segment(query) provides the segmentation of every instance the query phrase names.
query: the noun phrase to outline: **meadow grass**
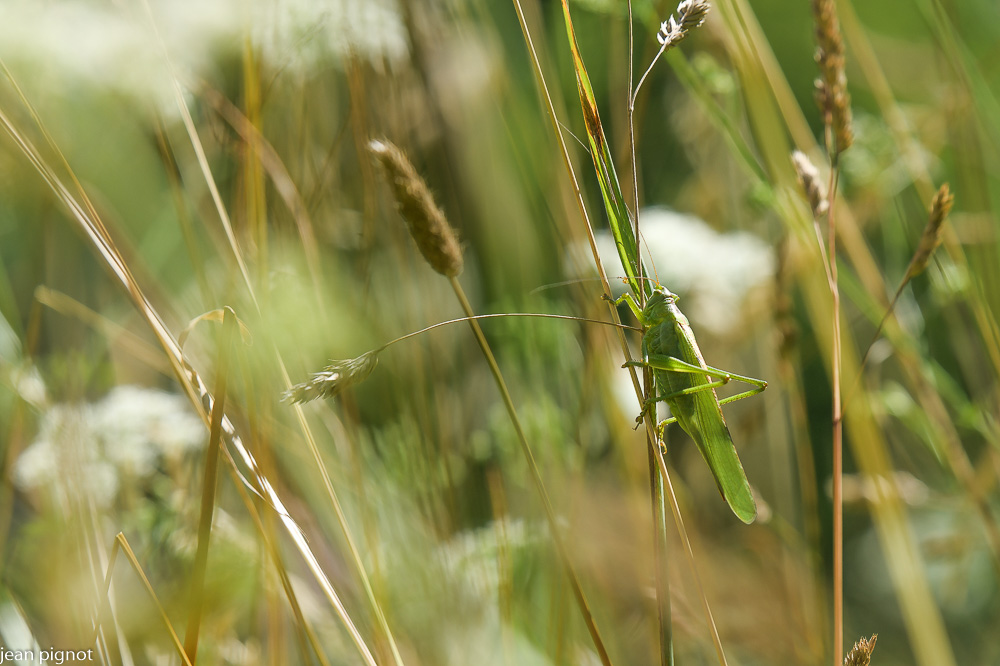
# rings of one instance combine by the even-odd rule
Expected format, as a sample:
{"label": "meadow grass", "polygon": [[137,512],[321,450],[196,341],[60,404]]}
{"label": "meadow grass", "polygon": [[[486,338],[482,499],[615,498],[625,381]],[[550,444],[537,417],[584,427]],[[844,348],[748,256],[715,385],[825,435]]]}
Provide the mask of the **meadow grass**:
{"label": "meadow grass", "polygon": [[[1000,350],[996,172],[1000,83],[989,65],[997,9],[988,4],[909,0],[795,3],[718,0],[705,15],[699,3],[569,2],[578,51],[575,60],[559,3],[407,2],[143,4],[129,11],[62,1],[47,12],[18,4],[0,30],[5,78],[0,85],[0,401],[4,470],[0,496],[0,641],[7,649],[95,647],[103,663],[476,664],[994,664],[1000,655],[990,631],[1000,619],[1000,532],[996,524]],[[618,367],[638,355],[638,335],[622,328],[527,317],[468,319],[474,315],[535,312],[623,323],[601,295],[621,293],[621,277],[638,293],[653,278],[679,294],[708,364],[768,381],[767,392],[722,408],[757,501],[757,521],[747,527],[732,514],[688,435],[670,425],[663,448],[655,440],[655,413],[633,430],[650,375]],[[590,77],[583,110],[576,79],[582,61]],[[387,346],[394,339],[447,320],[461,320]]]}

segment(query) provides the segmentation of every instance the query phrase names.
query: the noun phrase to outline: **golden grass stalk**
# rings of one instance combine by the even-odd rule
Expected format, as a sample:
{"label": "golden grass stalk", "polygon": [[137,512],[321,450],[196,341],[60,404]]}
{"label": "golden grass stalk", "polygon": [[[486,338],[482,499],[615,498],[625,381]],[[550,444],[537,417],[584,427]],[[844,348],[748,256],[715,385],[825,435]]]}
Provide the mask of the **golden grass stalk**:
{"label": "golden grass stalk", "polygon": [[612,666],[610,656],[601,637],[567,547],[561,535],[557,519],[532,451],[517,413],[510,393],[491,348],[473,314],[473,309],[456,277],[450,277],[449,280],[458,300],[469,321],[470,327],[487,362],[516,433],[521,450],[527,464],[533,484],[542,503],[546,519],[558,557],[569,581],[576,602],[601,662],[605,666]]}
{"label": "golden grass stalk", "polygon": [[[260,470],[257,463],[233,429],[228,419],[224,417],[228,443],[232,445],[257,478],[264,497],[276,512],[313,574],[348,631],[364,662],[370,666],[375,666],[375,660],[305,539],[305,535],[285,509],[272,486]],[[301,408],[296,405],[295,414],[343,533],[354,564],[377,622],[389,645],[393,661],[398,666],[403,663],[390,628],[373,590],[344,512]],[[229,215],[224,206],[184,96],[180,81],[171,63],[171,70],[175,99],[202,173],[244,281],[245,287],[259,313],[260,305],[242,253],[237,243]],[[204,401],[211,402],[211,396],[196,373],[181,359],[195,386],[183,379],[186,390],[193,388],[200,393]],[[283,379],[288,387],[292,387],[284,362],[275,348],[275,357]],[[169,62],[165,46],[157,35],[165,59]],[[275,179],[275,183],[281,188],[281,179]],[[202,410],[202,418],[207,420],[207,414]],[[302,241],[308,245],[307,238]]]}
{"label": "golden grass stalk", "polygon": [[278,152],[257,127],[233,104],[220,93],[204,82],[200,82],[199,94],[237,133],[247,146],[252,151],[272,182],[276,191],[291,215],[300,238],[307,266],[316,296],[316,304],[323,315],[324,301],[320,296],[322,285],[319,250],[313,223],[309,214],[309,208]]}
{"label": "golden grass stalk", "polygon": [[[110,615],[110,590],[112,575],[119,551],[123,552],[125,557],[136,573],[154,605],[169,635],[173,647],[182,663],[188,666],[192,666],[193,660],[189,659],[179,638],[171,623],[168,615],[159,600],[151,583],[143,570],[123,533],[119,532],[116,536],[109,559],[105,578],[104,599],[104,609],[99,613],[99,617],[106,617]],[[95,641],[102,628],[100,623],[95,628]]]}
{"label": "golden grass stalk", "polygon": [[853,136],[850,99],[846,83],[844,48],[836,13],[834,0],[813,0],[812,4],[816,28],[817,50],[815,57],[820,69],[821,76],[816,82],[816,94],[817,102],[828,119],[825,124],[831,128],[834,141],[832,146],[827,146],[831,156],[838,154],[849,147],[853,142]]}
{"label": "golden grass stalk", "polygon": [[823,112],[827,151],[830,162],[829,184],[827,190],[831,199],[827,208],[828,236],[826,247],[826,272],[833,305],[831,336],[832,340],[831,385],[833,396],[832,414],[833,484],[833,576],[834,665],[839,665],[843,651],[843,507],[842,503],[843,431],[841,311],[836,251],[837,227],[833,206],[836,202],[839,154],[853,143],[851,122],[850,99],[846,84],[844,49],[836,14],[834,0],[813,0],[812,6],[814,15],[817,44],[816,58],[821,76],[816,82],[818,104]]}
{"label": "golden grass stalk", "polygon": [[[393,661],[397,666],[401,666],[403,662],[384,613],[375,595],[340,502],[301,409],[296,406],[296,415],[307,444],[346,540],[355,567],[378,624],[388,642]],[[241,252],[237,243],[228,214],[221,200],[202,145],[183,97],[179,81],[174,75],[175,97],[203,175],[211,193],[221,222],[253,303],[259,312],[260,307]],[[283,513],[284,505],[272,503],[293,538],[330,601],[345,624],[354,642],[358,646],[365,663],[374,665],[374,659],[347,613],[342,603],[312,555],[305,552],[308,548],[301,531],[291,518]],[[287,191],[290,183],[277,171],[269,171],[280,193]],[[275,349],[276,359],[286,385],[291,386],[283,360]],[[253,469],[257,472],[256,465],[245,448],[237,448],[246,463],[253,462]],[[307,254],[311,251],[309,247],[314,240],[310,229],[303,239]],[[283,194],[291,209],[295,212],[297,203]],[[307,230],[301,223],[299,214],[296,218],[300,226],[300,233]],[[242,444],[235,435],[230,441]],[[270,492],[274,490],[268,485],[264,489]],[[261,156],[272,155],[263,150]],[[265,166],[273,162],[267,159]],[[287,174],[287,168],[280,171]]]}
{"label": "golden grass stalk", "polygon": [[873,634],[870,639],[860,638],[855,644],[853,648],[844,660],[844,666],[869,666],[877,638],[877,634]]}
{"label": "golden grass stalk", "polygon": [[[171,375],[170,367],[157,351],[132,332],[107,319],[66,295],[40,285],[35,291],[36,301],[66,316],[74,316],[99,331],[115,344],[127,349],[132,356],[152,368],[167,376]],[[249,490],[249,485],[232,464],[230,470],[235,489],[240,494],[272,560],[277,574],[298,626],[302,628],[317,659],[322,666],[329,666],[329,661],[323,653],[314,630],[305,619],[280,554],[266,532]],[[222,309],[196,317],[179,337],[178,344],[183,344],[181,338],[203,319],[223,321]],[[99,631],[113,623],[113,616],[101,610]],[[237,319],[241,334],[249,333],[244,324]],[[233,462],[224,448],[228,461]],[[248,345],[248,340],[244,336],[243,341]]]}
{"label": "golden grass stalk", "polygon": [[437,206],[429,189],[401,149],[384,139],[370,141],[367,148],[383,167],[388,178],[399,213],[406,223],[418,248],[430,266],[437,272],[449,278],[458,276],[463,271],[463,259],[460,245],[454,232],[441,209]]}
{"label": "golden grass stalk", "polygon": [[210,411],[210,434],[204,469],[196,555],[192,569],[188,622],[185,634],[184,650],[192,664],[196,660],[204,598],[204,587],[212,522],[216,499],[219,453],[222,447],[222,427],[233,336],[236,329],[236,316],[232,308],[226,307],[223,324],[223,333],[219,356],[214,394],[217,398]]}
{"label": "golden grass stalk", "polygon": [[[635,138],[635,103],[642,84],[659,58],[670,48],[676,45],[686,37],[689,31],[701,26],[706,18],[711,5],[706,0],[684,0],[677,7],[677,19],[671,16],[661,24],[657,37],[660,47],[634,89],[632,91],[634,45],[632,3],[628,1],[628,78],[630,90],[627,108],[634,218],[633,235],[635,239],[637,276],[639,283],[643,278],[643,267],[641,247],[642,236],[639,229],[639,193]],[[653,517],[654,573],[661,666],[673,665],[673,632],[670,602],[669,577],[667,573],[667,552],[665,484],[657,468],[660,446],[654,446],[651,439],[647,457],[649,467],[651,512]],[[643,373],[643,385],[653,387],[652,372],[647,368]],[[720,641],[715,642],[721,661],[725,660]],[[640,303],[644,303],[645,291],[639,290]],[[637,388],[637,397],[642,400],[642,392]],[[709,608],[709,624],[714,626]]]}
{"label": "golden grass stalk", "polygon": [[143,338],[65,294],[40,284],[35,290],[34,295],[37,302],[66,317],[73,317],[101,333],[109,342],[143,364],[167,377],[173,377],[170,365],[163,357],[161,350],[147,343]]}

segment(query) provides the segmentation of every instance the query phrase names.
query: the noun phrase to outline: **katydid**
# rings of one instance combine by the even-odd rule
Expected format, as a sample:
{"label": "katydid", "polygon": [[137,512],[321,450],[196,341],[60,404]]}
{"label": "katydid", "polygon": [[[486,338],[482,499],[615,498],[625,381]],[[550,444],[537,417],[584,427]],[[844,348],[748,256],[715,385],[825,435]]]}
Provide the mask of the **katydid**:
{"label": "katydid", "polygon": [[[660,442],[667,425],[676,421],[694,440],[709,467],[724,498],[739,519],[749,524],[756,518],[756,507],[749,484],[721,409],[721,405],[761,392],[768,386],[765,381],[730,373],[707,365],[698,346],[688,320],[677,306],[678,297],[664,287],[657,286],[641,309],[629,292],[613,302],[619,304],[626,302],[644,330],[641,345],[641,360],[628,362],[624,366],[650,367],[654,372],[654,386],[638,420],[650,409],[655,417],[655,403],[662,401],[669,405],[672,416],[656,425]],[[755,386],[749,391],[721,400],[716,396],[715,389],[733,379]]]}

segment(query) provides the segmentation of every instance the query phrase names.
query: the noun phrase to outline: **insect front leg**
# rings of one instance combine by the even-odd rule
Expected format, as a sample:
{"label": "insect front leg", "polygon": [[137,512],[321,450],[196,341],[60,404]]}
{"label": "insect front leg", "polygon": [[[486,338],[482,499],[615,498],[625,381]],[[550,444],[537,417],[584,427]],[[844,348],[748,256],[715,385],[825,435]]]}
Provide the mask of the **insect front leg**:
{"label": "insect front leg", "polygon": [[[675,393],[653,396],[646,399],[643,404],[643,409],[636,418],[636,425],[633,429],[638,429],[641,425],[646,414],[649,413],[655,417],[655,406],[657,402],[661,402],[679,395],[683,395],[686,392],[677,392]],[[662,439],[662,433],[666,426],[678,421],[676,417],[670,417],[657,423],[657,429],[660,433]],[[643,366],[642,362],[633,362],[632,365]],[[724,401],[720,401],[720,405],[733,400],[731,398]],[[699,387],[700,390],[705,387]]]}
{"label": "insect front leg", "polygon": [[631,293],[626,292],[616,300],[607,294],[602,294],[602,299],[613,303],[617,306],[626,303],[632,311],[636,318],[641,324],[645,325],[645,320],[643,316],[643,311]]}
{"label": "insect front leg", "polygon": [[[676,417],[672,416],[657,423],[655,427],[660,445],[665,450],[663,443],[665,430],[667,426],[678,421]],[[651,411],[656,400],[647,400],[642,412],[636,418],[636,424],[633,430],[637,430],[642,424],[647,411],[655,416],[655,412]],[[723,404],[722,400],[719,404]]]}

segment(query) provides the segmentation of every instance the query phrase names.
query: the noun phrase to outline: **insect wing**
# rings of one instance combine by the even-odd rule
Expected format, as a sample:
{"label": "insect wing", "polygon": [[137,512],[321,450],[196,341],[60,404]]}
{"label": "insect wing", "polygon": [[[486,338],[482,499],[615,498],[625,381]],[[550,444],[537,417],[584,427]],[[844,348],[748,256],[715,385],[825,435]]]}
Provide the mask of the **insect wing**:
{"label": "insect wing", "polygon": [[704,391],[693,395],[695,406],[692,431],[688,431],[698,446],[716,481],[720,491],[734,513],[745,523],[751,523],[755,519],[757,510],[748,481],[714,391]]}
{"label": "insect wing", "polygon": [[[736,450],[714,389],[705,389],[680,398],[686,403],[675,410],[674,401],[669,401],[681,427],[692,437],[701,452],[717,483],[720,492],[738,518],[749,525],[755,519],[757,511],[748,480]],[[688,363],[702,367],[706,365],[686,317],[675,307],[673,330],[677,337],[678,357]],[[692,385],[708,384],[709,379],[703,375],[687,375],[693,379]],[[672,373],[676,377],[679,373]]]}

